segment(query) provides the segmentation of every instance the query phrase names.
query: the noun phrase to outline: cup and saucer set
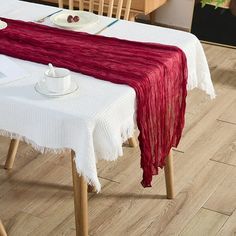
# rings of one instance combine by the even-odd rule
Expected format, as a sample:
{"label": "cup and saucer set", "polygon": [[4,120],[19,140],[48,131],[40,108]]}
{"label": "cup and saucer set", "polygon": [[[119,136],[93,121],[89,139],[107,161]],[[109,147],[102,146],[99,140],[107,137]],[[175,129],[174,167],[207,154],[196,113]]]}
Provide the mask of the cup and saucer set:
{"label": "cup and saucer set", "polygon": [[40,80],[35,86],[35,90],[42,95],[49,97],[59,97],[68,95],[73,93],[78,90],[78,85],[75,80],[71,78],[71,75],[69,70],[68,69],[60,68],[54,68],[51,64],[49,65],[50,69],[46,71],[45,71],[43,79]]}

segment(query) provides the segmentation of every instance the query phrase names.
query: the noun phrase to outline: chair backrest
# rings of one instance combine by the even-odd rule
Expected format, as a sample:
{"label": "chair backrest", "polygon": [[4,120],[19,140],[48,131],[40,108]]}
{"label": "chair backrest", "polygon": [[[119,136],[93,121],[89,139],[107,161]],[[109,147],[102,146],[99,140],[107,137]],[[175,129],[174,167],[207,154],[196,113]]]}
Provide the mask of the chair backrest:
{"label": "chair backrest", "polygon": [[[105,11],[106,12],[108,17],[112,17],[113,15],[118,19],[120,19],[122,14],[122,9],[124,12],[124,19],[126,20],[130,19],[129,18],[131,3],[132,0],[126,0],[126,3],[124,7],[123,6],[124,0],[69,0],[69,9],[73,10],[74,8],[74,2],[77,1],[79,2],[79,9],[82,10],[86,9],[92,12],[96,11],[99,15],[103,15]],[[63,0],[58,0],[59,6],[59,7],[63,7]],[[106,9],[106,11],[103,10]]]}

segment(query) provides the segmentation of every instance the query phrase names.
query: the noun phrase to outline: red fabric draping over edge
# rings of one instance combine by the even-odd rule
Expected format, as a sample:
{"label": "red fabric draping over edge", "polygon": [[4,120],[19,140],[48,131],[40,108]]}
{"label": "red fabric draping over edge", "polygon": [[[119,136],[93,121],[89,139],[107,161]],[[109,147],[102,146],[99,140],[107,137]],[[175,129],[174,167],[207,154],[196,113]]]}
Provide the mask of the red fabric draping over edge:
{"label": "red fabric draping over edge", "polygon": [[152,176],[158,173],[158,167],[162,168],[165,164],[165,158],[172,147],[176,147],[179,143],[184,125],[184,118],[186,103],[187,66],[185,54],[178,47],[151,43],[144,43],[125,40],[64,30],[32,23],[1,18],[8,23],[8,27],[0,31],[0,53],[8,55],[17,58],[45,64],[52,63],[56,66],[65,68],[101,79],[119,84],[125,84],[130,86],[136,91],[137,105],[137,124],[140,131],[139,140],[141,152],[141,166],[143,170],[143,178],[142,183],[144,187],[151,186]]}

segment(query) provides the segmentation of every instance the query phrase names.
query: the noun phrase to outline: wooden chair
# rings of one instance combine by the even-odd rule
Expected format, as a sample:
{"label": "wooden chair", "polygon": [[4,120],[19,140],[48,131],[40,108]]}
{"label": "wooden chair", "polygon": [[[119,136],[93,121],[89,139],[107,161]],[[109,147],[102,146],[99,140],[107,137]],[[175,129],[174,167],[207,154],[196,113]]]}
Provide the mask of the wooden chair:
{"label": "wooden chair", "polygon": [[[122,9],[124,12],[124,16],[122,17],[126,20],[129,20],[130,11],[131,3],[132,0],[127,0],[126,3],[125,7],[123,7],[123,0],[117,0],[117,4],[115,6],[114,3],[116,1],[112,0],[105,1],[103,0],[69,0],[69,9],[73,10],[74,8],[74,3],[75,1],[79,1],[79,9],[81,10],[88,9],[90,13],[95,11],[99,14],[97,15],[104,15],[105,11],[106,12],[108,17],[113,17],[111,16],[115,15],[115,18],[120,19],[122,15]],[[63,8],[63,0],[58,0],[59,7],[62,8]],[[103,10],[106,9],[106,11]]]}
{"label": "wooden chair", "polygon": [[0,236],[7,236],[7,234],[3,225],[0,219]]}

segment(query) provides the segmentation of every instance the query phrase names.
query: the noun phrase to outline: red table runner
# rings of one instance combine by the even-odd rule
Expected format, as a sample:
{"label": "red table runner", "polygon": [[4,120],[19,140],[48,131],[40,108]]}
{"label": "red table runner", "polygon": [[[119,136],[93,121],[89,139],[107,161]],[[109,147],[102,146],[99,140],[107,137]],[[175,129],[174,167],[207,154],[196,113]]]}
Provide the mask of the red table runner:
{"label": "red table runner", "polygon": [[143,170],[143,178],[142,183],[144,187],[151,186],[152,176],[158,173],[158,167],[162,168],[165,164],[165,158],[172,147],[176,147],[179,143],[184,125],[184,118],[186,103],[187,66],[185,54],[178,47],[151,43],[144,43],[125,40],[64,30],[32,23],[1,18],[9,25],[4,30],[0,30],[0,53],[8,55],[17,58],[45,64],[52,63],[56,66],[62,67],[107,81],[131,86],[136,91],[137,105],[137,124],[140,131],[139,140],[141,152],[141,166]]}

